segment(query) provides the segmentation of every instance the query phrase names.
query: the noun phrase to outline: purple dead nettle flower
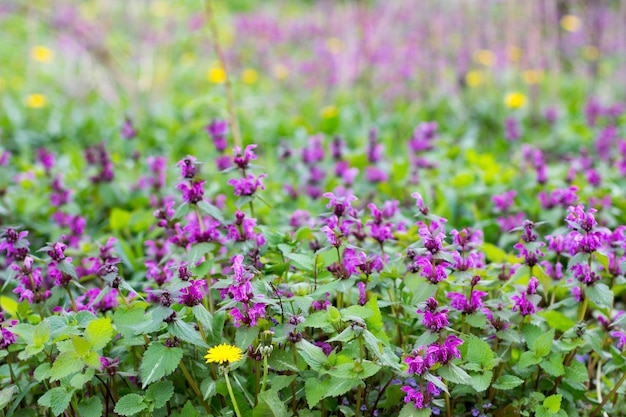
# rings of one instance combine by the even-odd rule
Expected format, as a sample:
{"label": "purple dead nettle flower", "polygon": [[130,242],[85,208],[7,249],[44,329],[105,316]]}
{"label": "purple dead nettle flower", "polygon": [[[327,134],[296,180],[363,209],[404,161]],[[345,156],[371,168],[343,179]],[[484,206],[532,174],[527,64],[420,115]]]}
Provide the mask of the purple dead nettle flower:
{"label": "purple dead nettle flower", "polygon": [[202,225],[197,216],[190,217],[189,222],[182,228],[189,238],[190,243],[215,242],[221,243],[221,236],[220,232],[221,226],[220,222],[209,216],[201,217]]}
{"label": "purple dead nettle flower", "polygon": [[438,126],[437,122],[423,122],[414,129],[413,134],[408,143],[411,150],[415,152],[423,152],[431,150],[434,148],[433,140],[436,139],[437,135]]}
{"label": "purple dead nettle flower", "polygon": [[4,151],[0,152],[0,166],[6,166],[9,164],[9,160],[12,154],[8,151]]}
{"label": "purple dead nettle flower", "polygon": [[242,324],[251,327],[257,324],[258,319],[266,317],[266,304],[258,301],[253,301],[262,297],[262,295],[254,295],[250,281],[254,276],[243,264],[243,255],[238,255],[233,258],[232,270],[234,274],[233,283],[222,295],[228,294],[235,301],[241,304],[237,307],[231,307],[230,314],[234,321],[235,327],[239,328]]}
{"label": "purple dead nettle flower", "polygon": [[509,117],[504,120],[504,126],[505,138],[510,141],[518,141],[521,137],[519,122],[516,118]]}
{"label": "purple dead nettle flower", "polygon": [[169,241],[155,241],[149,240],[144,242],[147,247],[146,256],[144,263],[147,268],[146,277],[155,281],[160,286],[169,281],[173,278],[176,267],[176,261],[171,258],[164,262],[162,262],[166,255],[173,250],[172,245]]}
{"label": "purple dead nettle flower", "polygon": [[118,305],[117,298],[118,294],[117,289],[113,288],[108,293],[101,297],[100,296],[102,290],[99,288],[92,288],[85,293],[77,297],[75,301],[77,311],[90,311],[95,314],[97,312],[103,313],[115,309]]}
{"label": "purple dead nettle flower", "polygon": [[527,288],[519,292],[520,293],[511,297],[515,304],[512,307],[512,311],[517,312],[519,309],[519,313],[524,316],[531,315],[535,313],[537,309],[536,305],[542,297],[536,294],[538,283],[536,277],[531,277]]}
{"label": "purple dead nettle flower", "polygon": [[184,305],[191,307],[200,304],[207,290],[207,284],[205,280],[188,280],[189,286],[185,287],[180,290],[180,294],[178,298],[178,303]]}
{"label": "purple dead nettle flower", "polygon": [[21,232],[14,228],[6,227],[0,235],[0,251],[5,251],[7,262],[24,260],[26,256],[30,253],[30,248],[29,250],[30,243],[26,238],[30,232],[26,231],[21,231]]}
{"label": "purple dead nettle flower", "polygon": [[311,305],[313,309],[318,311],[321,310],[327,310],[328,307],[331,306],[331,302],[329,300],[330,293],[326,292],[325,295],[326,298],[322,301],[317,300],[313,301]]}
{"label": "purple dead nettle flower", "polygon": [[222,153],[226,150],[227,146],[227,140],[226,136],[228,133],[228,122],[225,120],[213,120],[210,124],[206,126],[206,130],[211,138],[217,150]]}
{"label": "purple dead nettle flower", "polygon": [[345,215],[352,217],[357,217],[357,213],[355,209],[351,206],[351,202],[359,199],[356,196],[349,194],[342,197],[336,196],[331,192],[323,193],[323,197],[330,199],[328,203],[325,207],[329,209],[332,208],[333,213],[338,219]]}
{"label": "purple dead nettle flower", "polygon": [[325,153],[322,143],[323,135],[317,135],[309,138],[309,147],[302,148],[302,159],[305,164],[309,166],[312,166],[319,163],[324,159]]}
{"label": "purple dead nettle flower", "polygon": [[492,201],[494,204],[494,212],[499,213],[508,213],[514,204],[514,199],[517,194],[515,190],[511,190],[505,192],[501,194],[497,194],[492,196]]}
{"label": "purple dead nettle flower", "polygon": [[366,302],[366,293],[365,289],[366,287],[366,283],[359,281],[357,284],[359,291],[359,303],[360,305],[364,305]]}
{"label": "purple dead nettle flower", "polygon": [[596,274],[587,263],[582,264],[580,263],[576,263],[569,269],[572,271],[575,280],[586,285],[591,285],[601,279],[600,275]]}
{"label": "purple dead nettle flower", "polygon": [[62,180],[62,176],[59,174],[51,181],[50,186],[51,186],[50,203],[53,206],[58,207],[65,204],[69,203],[71,194],[71,190],[64,187]]}
{"label": "purple dead nettle flower", "polygon": [[617,345],[618,349],[620,349],[624,346],[626,346],[626,332],[617,330],[615,331],[611,331],[610,334],[613,337],[617,339]]}
{"label": "purple dead nettle flower", "polygon": [[191,180],[195,179],[198,173],[198,167],[195,162],[196,158],[192,156],[188,156],[177,162],[177,166],[181,167],[181,174],[182,178]]}
{"label": "purple dead nettle flower", "polygon": [[591,208],[586,212],[583,205],[578,205],[568,207],[568,214],[565,219],[571,232],[568,234],[568,238],[572,243],[569,254],[574,255],[578,253],[592,253],[596,251],[602,246],[603,236],[603,232],[597,226],[597,222],[593,214],[598,210]]}
{"label": "purple dead nettle flower", "polygon": [[265,189],[261,181],[262,178],[266,177],[265,173],[257,176],[252,174],[248,174],[247,178],[230,179],[227,184],[234,187],[234,194],[237,196],[250,196],[255,194],[258,189],[264,190]]}
{"label": "purple dead nettle flower", "polygon": [[523,258],[523,263],[528,266],[532,268],[539,263],[539,257],[545,256],[545,253],[541,251],[541,247],[545,246],[545,243],[539,242],[532,245],[525,245],[521,243],[517,243],[514,247],[520,251],[519,258]]}
{"label": "purple dead nettle flower", "polygon": [[96,175],[89,178],[94,183],[103,183],[112,182],[114,178],[113,165],[108,152],[103,143],[85,149],[85,158],[88,164],[96,166],[99,170]]}
{"label": "purple dead nettle flower", "polygon": [[132,120],[130,117],[126,116],[120,132],[123,138],[128,140],[132,139],[137,136],[137,130],[134,128]]}
{"label": "purple dead nettle flower", "polygon": [[443,242],[446,236],[443,224],[448,220],[442,218],[431,221],[430,226],[420,221],[415,224],[419,227],[418,233],[423,246],[429,253],[436,254],[441,251],[443,251]]}
{"label": "purple dead nettle flower", "polygon": [[190,181],[190,184],[184,183],[180,183],[175,187],[182,192],[182,197],[184,201],[190,204],[196,204],[203,200],[204,194],[204,190],[203,186],[205,182],[206,181],[202,180],[197,181]]}
{"label": "purple dead nettle flower", "polygon": [[256,218],[247,218],[245,214],[239,210],[236,210],[234,224],[228,224],[228,238],[237,242],[243,242],[249,240],[263,241],[264,242],[265,240],[262,234],[257,235],[254,229],[256,226]]}
{"label": "purple dead nettle flower", "polygon": [[577,202],[579,198],[576,193],[578,191],[578,187],[574,186],[570,186],[569,188],[565,189],[555,189],[549,196],[545,191],[541,191],[538,195],[539,199],[541,202],[542,208],[549,209],[560,206],[560,207],[567,208]]}
{"label": "purple dead nettle flower", "polygon": [[472,288],[470,291],[470,295],[469,299],[463,294],[455,292],[448,292],[447,297],[451,299],[450,305],[455,309],[462,312],[466,314],[471,314],[479,310],[484,304],[482,299],[487,296],[486,292],[475,290]]}
{"label": "purple dead nettle flower", "polygon": [[242,154],[241,148],[237,147],[233,147],[233,162],[237,167],[243,171],[244,175],[248,167],[251,160],[257,159],[257,157],[253,151],[257,146],[256,144],[252,144],[247,146],[246,147]]}
{"label": "purple dead nettle flower", "polygon": [[424,307],[416,310],[418,314],[423,314],[423,318],[422,323],[426,328],[433,332],[440,332],[449,324],[447,316],[448,309],[442,309],[437,312],[438,305],[437,301],[432,297],[424,302]]}
{"label": "purple dead nettle flower", "polygon": [[46,148],[38,148],[36,152],[36,156],[39,163],[40,162],[44,169],[47,175],[49,175],[53,167],[54,169],[55,162],[54,153],[48,152]]}
{"label": "purple dead nettle flower", "polygon": [[424,204],[424,201],[420,193],[416,192],[411,194],[411,197],[415,199],[416,201],[416,205],[418,208],[421,214],[425,216],[429,214],[429,207]]}
{"label": "purple dead nettle flower", "polygon": [[302,227],[306,227],[313,228],[316,222],[314,218],[310,214],[307,210],[295,210],[290,219],[289,225],[295,229]]}
{"label": "purple dead nettle flower", "polygon": [[20,296],[19,301],[27,300],[29,304],[38,303],[42,302],[49,297],[51,293],[46,287],[42,274],[42,268],[33,268],[33,258],[29,256],[25,256],[22,266],[18,266],[15,262],[12,266],[12,270],[16,271],[16,279],[19,283],[17,287],[12,291]]}
{"label": "purple dead nettle flower", "polygon": [[343,157],[343,155],[346,145],[345,141],[339,136],[335,136],[331,142],[330,146],[332,158],[336,161],[341,161]]}

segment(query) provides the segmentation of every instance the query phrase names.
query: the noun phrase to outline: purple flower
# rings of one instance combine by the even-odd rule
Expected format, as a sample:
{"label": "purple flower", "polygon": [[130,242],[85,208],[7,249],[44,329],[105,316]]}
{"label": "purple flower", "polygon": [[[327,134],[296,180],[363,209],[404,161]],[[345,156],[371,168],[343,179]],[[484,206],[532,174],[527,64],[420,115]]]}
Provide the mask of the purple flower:
{"label": "purple flower", "polygon": [[38,161],[41,163],[47,173],[49,173],[54,166],[55,163],[54,154],[49,152],[44,148],[39,148],[36,153]]}
{"label": "purple flower", "polygon": [[366,293],[365,289],[366,285],[364,282],[360,281],[357,284],[357,285],[359,289],[359,303],[360,305],[364,305],[366,302]]}
{"label": "purple flower", "polygon": [[188,283],[190,284],[188,287],[181,289],[178,301],[178,303],[184,305],[192,307],[199,304],[202,300],[204,296],[204,288],[206,285],[206,281],[202,280],[189,280]]}
{"label": "purple flower", "polygon": [[211,137],[217,150],[222,153],[227,147],[227,143],[226,136],[228,132],[228,122],[225,120],[213,120],[210,124],[206,126],[206,130]]}
{"label": "purple flower", "polygon": [[416,223],[419,228],[418,233],[421,239],[423,245],[430,253],[434,254],[442,250],[443,250],[443,242],[446,236],[443,224],[447,220],[443,219],[433,220],[430,225],[427,225],[421,221]]}
{"label": "purple flower", "polygon": [[351,216],[355,216],[356,214],[355,210],[351,207],[351,202],[359,199],[356,196],[349,194],[343,197],[336,196],[331,192],[323,193],[323,197],[327,198],[330,200],[326,207],[327,208],[333,208],[333,212],[335,216],[340,217],[345,214],[347,214]]}
{"label": "purple flower", "polygon": [[589,265],[585,263],[577,263],[570,268],[573,273],[576,280],[587,285],[590,285],[600,280],[602,278],[597,274],[591,270]]}
{"label": "purple flower", "polygon": [[181,167],[181,176],[186,179],[193,179],[197,176],[198,170],[196,164],[195,165],[196,158],[192,156],[187,156],[178,162],[177,165]]}
{"label": "purple flower", "polygon": [[613,337],[617,338],[617,348],[621,348],[626,345],[626,333],[622,331],[613,331],[609,334]]}
{"label": "purple flower", "polygon": [[404,398],[404,402],[407,403],[413,402],[415,408],[421,409],[425,408],[424,400],[424,396],[420,391],[416,390],[410,386],[402,386],[401,390],[407,394]]}
{"label": "purple flower", "polygon": [[457,310],[461,311],[468,314],[471,314],[475,312],[479,309],[484,306],[482,299],[487,296],[486,292],[476,290],[472,290],[471,293],[470,299],[468,300],[465,295],[460,293],[454,292],[448,292],[447,297],[451,299],[450,305]]}
{"label": "purple flower", "polygon": [[324,225],[320,230],[326,234],[329,244],[336,247],[340,247],[341,246],[341,242],[340,235],[339,235],[332,229],[327,225]]}
{"label": "purple flower", "polygon": [[428,347],[428,354],[432,356],[435,361],[440,363],[444,365],[451,361],[454,358],[461,358],[460,352],[458,348],[464,342],[455,335],[449,335],[444,342],[439,346],[436,342]]}
{"label": "purple flower", "polygon": [[407,372],[410,374],[414,374],[421,375],[433,366],[435,362],[431,356],[426,354],[427,350],[425,346],[421,346],[417,349],[412,351],[412,353],[405,358],[403,361],[409,365]]}
{"label": "purple flower", "polygon": [[426,257],[422,257],[415,262],[415,265],[421,268],[420,276],[422,276],[432,283],[436,284],[447,278],[447,274],[445,268],[443,264],[437,264],[433,265],[433,261]]}
{"label": "purple flower", "polygon": [[526,298],[527,294],[525,292],[518,295],[513,295],[510,299],[514,301],[514,305],[511,310],[515,312],[519,310],[520,314],[524,316],[530,315],[535,313],[536,311],[535,305],[531,301]]}
{"label": "purple flower", "polygon": [[128,117],[126,117],[122,127],[121,129],[121,133],[122,137],[126,139],[130,139],[134,138],[137,134],[137,132],[133,126],[132,120]]}
{"label": "purple flower", "polygon": [[420,193],[416,192],[411,194],[411,197],[415,199],[416,201],[416,205],[419,209],[419,210],[423,215],[427,215],[429,213],[429,209],[426,205],[425,207],[424,201]]}
{"label": "purple flower", "polygon": [[1,335],[0,344],[0,349],[3,349],[14,343],[15,343],[16,339],[14,334],[6,328],[1,326],[0,331],[0,337]]}
{"label": "purple flower", "polygon": [[510,141],[515,141],[521,138],[521,134],[519,126],[519,122],[514,118],[510,117],[505,119],[504,126],[506,139]]}
{"label": "purple flower", "polygon": [[257,157],[253,151],[257,146],[256,144],[252,144],[245,147],[243,154],[240,147],[234,147],[233,149],[234,155],[233,159],[233,163],[241,169],[245,171],[249,164],[251,160],[257,159]]}
{"label": "purple flower", "polygon": [[386,182],[388,179],[388,174],[382,169],[377,167],[367,166],[365,169],[365,177],[367,181],[374,183]]}
{"label": "purple flower", "polygon": [[204,190],[203,185],[205,182],[204,180],[192,181],[190,186],[185,183],[180,183],[175,187],[182,192],[183,200],[191,204],[196,204],[202,200],[204,195]]}
{"label": "purple flower", "polygon": [[444,309],[437,311],[438,302],[431,296],[424,304],[423,310],[418,308],[417,313],[420,314],[424,314],[423,318],[422,323],[425,327],[434,332],[440,332],[443,328],[449,324],[447,316],[448,309]]}
{"label": "purple flower", "polygon": [[257,177],[252,174],[248,174],[247,178],[230,179],[227,184],[234,187],[234,194],[237,196],[248,196],[252,195],[259,189],[264,190],[265,189],[261,181],[262,177],[263,178],[267,176],[265,174],[261,174]]}
{"label": "purple flower", "polygon": [[309,139],[310,148],[302,148],[302,158],[305,164],[309,165],[313,165],[319,162],[324,159],[325,153],[322,144],[322,135],[317,135],[310,138]]}

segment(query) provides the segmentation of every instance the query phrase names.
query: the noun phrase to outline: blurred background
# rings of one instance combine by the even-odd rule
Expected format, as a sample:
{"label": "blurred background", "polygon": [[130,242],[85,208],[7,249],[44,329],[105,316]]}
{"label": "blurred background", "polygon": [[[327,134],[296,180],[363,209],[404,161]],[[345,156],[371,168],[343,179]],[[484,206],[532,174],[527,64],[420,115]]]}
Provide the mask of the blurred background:
{"label": "blurred background", "polygon": [[204,3],[199,0],[78,0],[38,1],[0,0],[0,121],[4,140],[40,141],[81,134],[97,123],[103,137],[119,130],[126,116],[144,123],[157,120],[171,133],[176,119],[176,132],[198,130],[213,118],[226,118],[224,83],[229,72],[245,134],[285,135],[297,128],[333,133],[345,122],[359,120],[365,125],[390,123],[408,133],[417,120],[447,114],[454,117],[463,129],[467,120],[481,119],[480,129],[500,128],[502,116],[493,107],[494,102],[533,118],[550,110],[570,112],[591,101],[623,101],[626,82],[626,1],[614,0],[568,0],[324,1],[292,1],[212,0],[221,45],[225,52],[227,73],[215,56]]}

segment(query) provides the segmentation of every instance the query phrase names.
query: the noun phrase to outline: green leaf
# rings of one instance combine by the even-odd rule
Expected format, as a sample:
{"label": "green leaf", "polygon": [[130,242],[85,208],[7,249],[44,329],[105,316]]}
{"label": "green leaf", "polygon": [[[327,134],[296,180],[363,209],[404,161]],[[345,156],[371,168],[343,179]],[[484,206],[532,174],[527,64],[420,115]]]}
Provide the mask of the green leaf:
{"label": "green leaf", "polygon": [[487,321],[487,317],[485,313],[480,312],[476,312],[474,313],[469,315],[465,317],[465,322],[472,327],[483,329],[486,327]]}
{"label": "green leaf", "polygon": [[204,242],[193,245],[188,253],[186,261],[191,265],[195,265],[199,261],[208,253],[213,249],[214,245],[211,243]]}
{"label": "green leaf", "polygon": [[288,386],[296,379],[297,375],[277,375],[272,378],[270,382],[272,389],[278,392],[284,388]]}
{"label": "green leaf", "polygon": [[72,335],[71,338],[75,353],[83,359],[89,352],[91,348],[91,344],[86,340],[79,336]]}
{"label": "green leaf", "polygon": [[328,363],[328,358],[323,352],[321,348],[304,339],[299,342],[296,345],[299,353],[304,359],[311,368],[311,369],[315,371],[319,371],[324,364]]}
{"label": "green leaf", "polygon": [[540,316],[545,318],[549,327],[557,330],[560,332],[564,332],[570,329],[575,325],[575,321],[571,319],[561,312],[554,310],[549,310],[547,311],[542,311],[538,313]]}
{"label": "green leaf", "polygon": [[483,243],[481,249],[487,258],[494,263],[518,263],[518,258],[515,256],[507,253],[500,248],[492,244],[488,243]]}
{"label": "green leaf", "polygon": [[323,382],[321,382],[316,378],[309,378],[305,380],[305,394],[308,405],[311,409],[316,406],[323,397],[325,393],[327,388]]}
{"label": "green leaf", "polygon": [[540,336],[536,338],[532,345],[532,350],[535,351],[535,354],[540,357],[543,357],[549,354],[551,350],[553,341],[554,340],[555,330],[551,329],[547,332],[543,332]]}
{"label": "green leaf", "polygon": [[146,391],[145,396],[146,400],[153,403],[154,409],[158,409],[164,406],[168,400],[173,396],[174,390],[173,383],[169,379],[164,381],[160,381],[150,385]]}
{"label": "green leaf", "polygon": [[545,372],[552,376],[558,377],[564,375],[565,370],[563,364],[563,355],[555,353],[551,353],[548,357],[541,361],[540,366]]}
{"label": "green leaf", "polygon": [[311,272],[314,270],[314,255],[307,255],[290,253],[286,253],[285,256],[290,259],[292,264],[298,268],[304,271]]}
{"label": "green leaf", "polygon": [[549,411],[553,414],[555,414],[559,411],[561,407],[562,395],[560,394],[553,394],[555,395],[548,396],[543,402],[543,406]]}
{"label": "green leaf", "polygon": [[252,327],[240,327],[237,331],[235,335],[235,345],[240,348],[245,352],[258,336],[259,330],[257,326]]}
{"label": "green leaf", "polygon": [[431,417],[431,408],[426,408],[420,409],[416,408],[412,402],[411,402],[404,405],[399,414],[399,417]]}
{"label": "green leaf", "polygon": [[501,390],[510,390],[515,388],[523,383],[524,381],[516,376],[512,375],[504,375],[499,377],[492,386],[496,389]]}
{"label": "green leaf", "polygon": [[56,387],[49,390],[42,396],[38,400],[38,404],[46,407],[50,407],[54,415],[57,416],[64,412],[68,407],[73,394],[73,391],[68,392],[65,387]]}
{"label": "green leaf", "polygon": [[191,402],[191,401],[188,400],[185,404],[180,413],[174,413],[173,412],[172,417],[199,417],[200,415]]}
{"label": "green leaf", "polygon": [[271,389],[258,394],[258,403],[252,412],[253,417],[287,417],[291,415],[288,411],[284,401],[280,399],[276,390]]}
{"label": "green leaf", "polygon": [[546,274],[541,265],[535,265],[533,268],[533,274],[539,281],[542,285],[544,293],[546,293],[547,294],[551,286],[552,280],[552,278],[551,278]]}
{"label": "green leaf", "polygon": [[213,325],[213,315],[201,304],[192,307],[191,309],[195,317],[198,321],[201,324],[210,331],[212,331]]}
{"label": "green leaf", "polygon": [[74,388],[79,389],[84,388],[85,384],[93,379],[95,372],[94,368],[87,368],[84,373],[78,373],[73,376],[70,381],[70,386]]}
{"label": "green leaf", "polygon": [[18,389],[16,385],[11,385],[7,387],[0,390],[0,409],[4,408],[4,407],[10,403],[14,396],[18,391]]}
{"label": "green leaf", "polygon": [[448,381],[453,383],[460,384],[471,385],[473,379],[464,370],[460,368],[456,365],[452,363],[448,363],[448,364],[440,367],[437,371],[438,375],[444,379]]}
{"label": "green leaf", "polygon": [[565,368],[565,372],[564,379],[569,382],[582,383],[588,383],[588,372],[586,366],[582,363],[574,359],[570,364],[570,365]]}
{"label": "green leaf", "polygon": [[317,405],[322,398],[335,397],[344,394],[353,388],[361,384],[362,382],[356,379],[328,378],[320,381],[316,378],[308,378],[305,382],[305,395],[310,409]]}
{"label": "green leaf", "polygon": [[80,417],[101,417],[103,412],[103,406],[100,398],[96,396],[91,396],[93,397],[85,398],[80,402],[78,404],[78,409]]}
{"label": "green leaf", "polygon": [[140,377],[143,383],[144,388],[151,383],[158,380],[164,376],[169,375],[177,369],[183,354],[182,349],[175,347],[171,348],[165,347],[161,342],[152,342],[144,353],[140,367]]}
{"label": "green leaf", "polygon": [[471,384],[472,388],[478,392],[482,392],[486,390],[490,386],[493,375],[493,371],[486,371],[483,373],[471,373]]}
{"label": "green leaf", "polygon": [[130,221],[131,217],[131,212],[121,209],[115,206],[111,211],[109,218],[109,224],[111,228],[115,233],[121,231],[127,227]]}
{"label": "green leaf", "polygon": [[590,300],[598,307],[602,309],[609,309],[613,306],[614,294],[610,288],[604,283],[597,283],[586,288],[586,294]]}
{"label": "green leaf", "polygon": [[51,366],[49,362],[44,362],[37,367],[34,372],[34,376],[37,381],[40,382],[50,377]]}
{"label": "green leaf", "polygon": [[84,361],[73,351],[66,352],[60,353],[53,364],[51,372],[51,381],[55,381],[72,374],[80,371],[84,366]]}
{"label": "green leaf", "polygon": [[49,341],[50,333],[50,325],[48,321],[44,320],[37,325],[34,329],[32,337],[34,345],[39,347],[43,345]]}
{"label": "green leaf", "polygon": [[469,362],[479,364],[484,369],[488,370],[493,368],[492,363],[495,357],[495,353],[491,349],[488,343],[479,338],[474,336],[469,336],[467,343],[467,358]]}
{"label": "green leaf", "polygon": [[364,306],[371,310],[373,314],[365,319],[368,331],[375,333],[380,332],[383,328],[384,324],[383,323],[382,314],[378,306],[377,298],[373,295]]}
{"label": "green leaf", "polygon": [[295,364],[292,352],[279,349],[274,349],[268,360],[268,365],[277,371],[287,371],[298,372],[299,370],[296,363]]}
{"label": "green leaf", "polygon": [[146,404],[141,396],[137,394],[132,393],[124,396],[119,399],[115,407],[114,411],[118,414],[124,416],[132,416],[138,413],[147,408],[147,404]]}
{"label": "green leaf", "polygon": [[85,338],[91,343],[93,350],[100,350],[110,342],[115,334],[115,331],[112,325],[110,318],[100,318],[90,322],[85,331]]}
{"label": "green leaf", "polygon": [[543,330],[538,326],[533,324],[527,323],[522,326],[522,334],[525,340],[528,347],[531,348],[535,340],[542,334],[543,334]]}
{"label": "green leaf", "polygon": [[524,352],[523,352],[517,364],[518,368],[520,369],[524,369],[533,365],[538,365],[541,361],[541,357],[538,357],[535,352],[531,351],[526,351]]}
{"label": "green leaf", "polygon": [[217,207],[203,200],[199,202],[198,201],[197,205],[201,212],[212,217],[223,225],[227,224],[224,218],[222,211]]}
{"label": "green leaf", "polygon": [[122,334],[124,338],[131,338],[135,333],[133,326],[139,325],[146,320],[145,311],[146,305],[141,303],[133,303],[131,306],[121,305],[116,308],[113,317],[113,321],[116,327]]}
{"label": "green leaf", "polygon": [[193,325],[182,320],[178,319],[172,323],[167,326],[171,334],[178,337],[182,340],[186,342],[203,348],[207,348],[209,347],[203,340],[200,333],[197,331]]}
{"label": "green leaf", "polygon": [[322,311],[317,311],[307,316],[303,324],[301,324],[305,327],[320,328],[326,328],[331,326],[330,320],[328,316],[328,312],[324,310],[320,310]]}

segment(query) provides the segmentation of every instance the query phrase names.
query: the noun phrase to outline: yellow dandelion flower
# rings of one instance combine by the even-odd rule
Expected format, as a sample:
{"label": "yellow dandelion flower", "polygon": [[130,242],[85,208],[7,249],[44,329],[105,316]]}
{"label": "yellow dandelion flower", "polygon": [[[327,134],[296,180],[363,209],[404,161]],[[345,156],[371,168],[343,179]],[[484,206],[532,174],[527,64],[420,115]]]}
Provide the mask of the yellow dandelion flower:
{"label": "yellow dandelion flower", "polygon": [[327,38],[326,45],[327,50],[333,54],[338,54],[342,52],[344,44],[343,43],[341,39],[334,37],[332,37],[328,39]]}
{"label": "yellow dandelion flower", "polygon": [[330,105],[322,108],[320,113],[322,117],[322,118],[327,119],[335,118],[338,116],[339,112],[338,107],[334,105]]}
{"label": "yellow dandelion flower", "polygon": [[241,75],[241,78],[244,83],[250,85],[255,83],[258,79],[258,75],[256,71],[254,69],[248,68],[243,71]]}
{"label": "yellow dandelion flower", "polygon": [[46,105],[47,101],[45,96],[41,94],[32,94],[26,97],[26,105],[27,107],[36,109],[44,107]]}
{"label": "yellow dandelion flower", "polygon": [[527,70],[523,72],[523,77],[526,84],[531,85],[536,84],[542,81],[543,79],[543,71],[539,70]]}
{"label": "yellow dandelion flower", "polygon": [[235,346],[229,345],[225,343],[220,345],[215,346],[207,350],[208,354],[204,356],[206,363],[216,363],[222,364],[226,362],[230,363],[239,361],[242,357],[242,352],[240,348]]}
{"label": "yellow dandelion flower", "polygon": [[289,77],[289,70],[285,65],[281,64],[276,64],[272,69],[273,76],[277,79],[282,80],[283,80]]}
{"label": "yellow dandelion flower", "polygon": [[574,15],[566,15],[561,18],[561,19],[560,23],[562,28],[567,31],[570,32],[577,32],[582,26],[582,22],[580,18]]}
{"label": "yellow dandelion flower", "polygon": [[480,72],[472,70],[467,72],[465,79],[466,85],[473,88],[479,86],[482,82],[482,76]]}
{"label": "yellow dandelion flower", "polygon": [[593,46],[587,46],[583,49],[582,53],[584,58],[590,61],[594,61],[598,60],[600,53],[597,47]]}
{"label": "yellow dandelion flower", "polygon": [[221,84],[225,82],[226,80],[227,75],[225,70],[221,67],[213,67],[208,70],[207,74],[207,78],[209,82],[216,84]]}
{"label": "yellow dandelion flower", "polygon": [[54,56],[54,52],[50,49],[44,46],[39,46],[39,45],[32,48],[30,54],[32,59],[39,62],[45,63],[49,63],[53,60]]}
{"label": "yellow dandelion flower", "polygon": [[526,100],[526,99],[525,95],[519,92],[514,92],[507,94],[505,97],[505,102],[506,106],[512,109],[516,109],[521,107],[525,104]]}
{"label": "yellow dandelion flower", "polygon": [[522,49],[516,46],[508,46],[507,51],[508,59],[512,62],[517,62],[521,59],[522,55]]}
{"label": "yellow dandelion flower", "polygon": [[474,55],[474,60],[478,63],[485,66],[490,67],[494,65],[496,60],[496,56],[495,53],[490,50],[484,49],[480,50],[478,50]]}

